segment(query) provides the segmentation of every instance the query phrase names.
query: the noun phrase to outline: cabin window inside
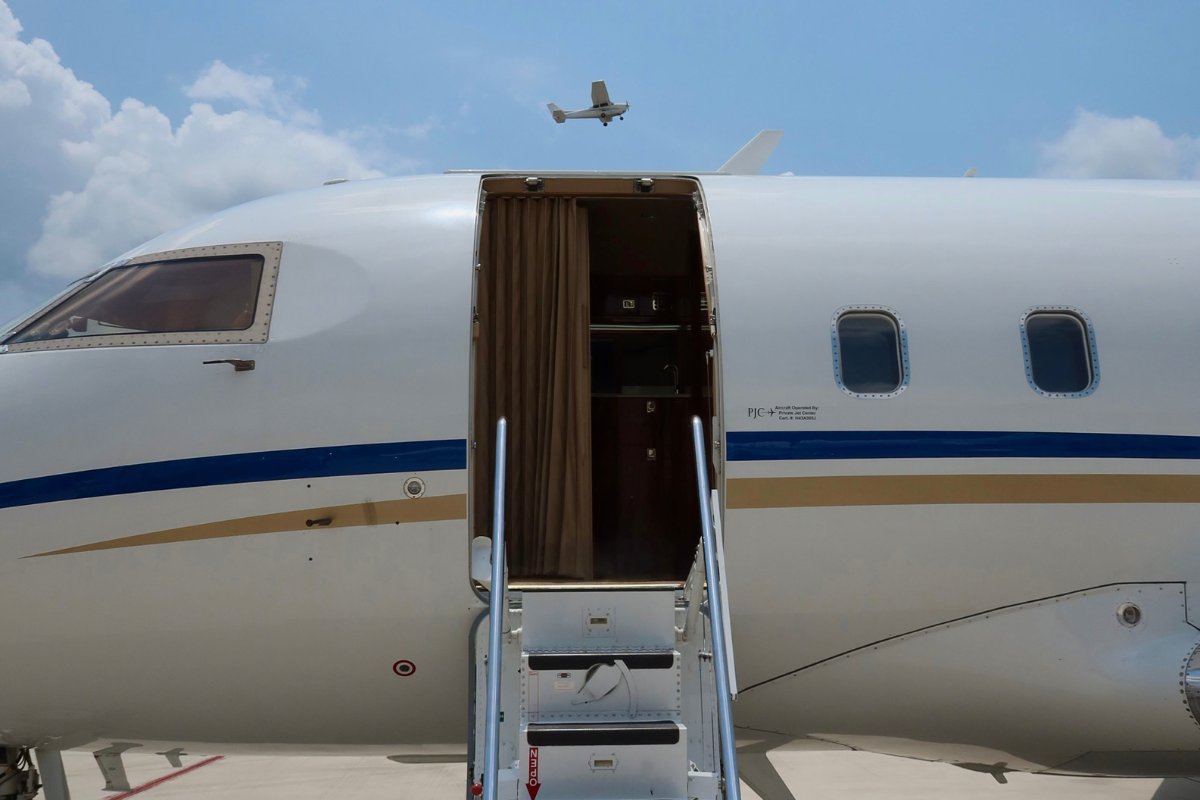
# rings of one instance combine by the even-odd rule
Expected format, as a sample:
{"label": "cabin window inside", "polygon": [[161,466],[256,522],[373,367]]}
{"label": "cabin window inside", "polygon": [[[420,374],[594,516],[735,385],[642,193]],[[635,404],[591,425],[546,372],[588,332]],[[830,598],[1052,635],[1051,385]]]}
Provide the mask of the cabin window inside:
{"label": "cabin window inside", "polygon": [[1066,310],[1033,311],[1025,317],[1022,328],[1028,380],[1036,391],[1050,396],[1081,396],[1093,388],[1095,380],[1094,341],[1088,323],[1081,315]]}
{"label": "cabin window inside", "polygon": [[88,337],[186,332],[244,331],[254,324],[264,266],[263,255],[247,255],[154,262],[111,269],[16,333],[7,343],[16,344]]}
{"label": "cabin window inside", "polygon": [[839,314],[834,320],[834,357],[835,375],[841,388],[850,394],[871,397],[890,396],[902,389],[906,381],[907,368],[904,336],[902,326],[894,315],[880,311],[863,311],[852,310]]}

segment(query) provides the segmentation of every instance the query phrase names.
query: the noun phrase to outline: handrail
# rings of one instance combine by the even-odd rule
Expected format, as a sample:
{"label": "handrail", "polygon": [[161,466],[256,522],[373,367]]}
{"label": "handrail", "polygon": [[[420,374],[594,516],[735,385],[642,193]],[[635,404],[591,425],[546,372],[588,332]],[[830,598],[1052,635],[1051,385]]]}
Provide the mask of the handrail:
{"label": "handrail", "polygon": [[702,420],[697,416],[692,417],[692,427],[701,512],[702,532],[708,599],[713,640],[712,645],[717,686],[718,718],[725,783],[725,800],[740,800],[740,787],[736,756],[736,742],[732,718],[731,699],[724,625],[724,603],[718,571],[712,512],[708,484],[708,468]]}
{"label": "handrail", "polygon": [[504,512],[506,449],[506,419],[502,417],[497,421],[493,528],[492,533],[492,577],[490,589],[490,623],[488,661],[485,748],[485,770],[483,780],[484,800],[497,800],[499,728],[502,634],[505,596],[504,577]]}

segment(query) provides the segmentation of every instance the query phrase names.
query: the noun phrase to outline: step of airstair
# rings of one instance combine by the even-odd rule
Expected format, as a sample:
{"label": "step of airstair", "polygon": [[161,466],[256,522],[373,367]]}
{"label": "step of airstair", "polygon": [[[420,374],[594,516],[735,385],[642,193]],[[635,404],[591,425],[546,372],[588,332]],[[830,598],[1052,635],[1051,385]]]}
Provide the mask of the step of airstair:
{"label": "step of airstair", "polygon": [[[528,591],[514,595],[503,656],[509,666],[501,694],[502,717],[519,725],[501,725],[502,763],[510,772],[502,782],[499,800],[657,800],[718,797],[712,699],[703,696],[711,666],[699,634],[690,643],[681,638],[687,615],[681,592],[671,589],[652,591]],[[478,669],[477,686],[485,680],[485,669]],[[476,646],[487,647],[481,636]]]}
{"label": "step of airstair", "polygon": [[539,785],[537,797],[547,800],[565,800],[569,798],[601,798],[613,800],[667,798],[685,798],[687,794],[687,749],[686,732],[680,724],[670,721],[588,722],[560,724],[530,724],[522,726],[522,760],[533,769]]}
{"label": "step of airstair", "polygon": [[522,616],[521,707],[521,763],[537,766],[538,796],[551,800],[571,798],[685,798],[687,793],[687,732],[681,718],[681,668],[679,652],[675,650],[675,600],[671,591],[645,592],[569,592],[525,593]]}

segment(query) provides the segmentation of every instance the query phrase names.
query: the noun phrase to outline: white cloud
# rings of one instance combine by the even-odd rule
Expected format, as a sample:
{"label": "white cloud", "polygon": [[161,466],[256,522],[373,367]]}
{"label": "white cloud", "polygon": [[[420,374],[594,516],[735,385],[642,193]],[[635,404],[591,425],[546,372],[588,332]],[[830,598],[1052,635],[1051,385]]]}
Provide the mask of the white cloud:
{"label": "white cloud", "polygon": [[232,68],[217,59],[185,91],[188,97],[199,100],[226,101],[252,108],[260,109],[273,116],[289,120],[299,125],[320,126],[321,122],[320,116],[314,111],[302,109],[293,94],[305,89],[305,81],[297,76],[284,81],[292,88],[281,88],[270,76],[249,74]]}
{"label": "white cloud", "polygon": [[1076,114],[1071,126],[1061,138],[1041,145],[1041,175],[1048,177],[1087,178],[1150,178],[1155,179],[1200,178],[1200,140],[1184,135],[1173,138],[1167,136],[1157,122],[1142,117],[1116,118],[1080,109]]}
{"label": "white cloud", "polygon": [[63,286],[29,286],[13,281],[0,281],[0,335],[4,334],[9,328],[9,323],[16,322],[19,317],[42,305],[46,299],[56,293]]}
{"label": "white cloud", "polygon": [[216,60],[185,91],[191,98],[223,104],[219,111],[211,102],[197,102],[177,127],[158,109],[131,98],[122,102],[115,113],[108,99],[61,64],[52,46],[43,40],[21,41],[22,28],[5,3],[0,0],[0,174],[5,174],[6,191],[0,195],[0,290],[8,292],[5,281],[22,280],[11,268],[24,265],[40,276],[76,277],[142,241],[214,211],[270,194],[316,186],[331,178],[359,179],[379,176],[378,163],[405,168],[413,166],[380,149],[370,149],[371,131],[327,133],[317,113],[300,108],[293,93],[303,89],[303,81],[274,78],[242,72]]}
{"label": "white cloud", "polygon": [[399,133],[414,139],[424,139],[434,129],[438,126],[437,118],[432,116],[422,122],[410,125],[399,129]]}
{"label": "white cloud", "polygon": [[32,102],[32,98],[26,85],[21,81],[14,78],[0,82],[0,107],[21,108],[29,106]]}
{"label": "white cloud", "polygon": [[108,101],[89,84],[76,78],[72,71],[62,65],[50,44],[40,38],[25,43],[18,38],[22,28],[5,3],[0,0],[0,167],[7,176],[13,170],[41,184],[61,183],[79,175],[63,156],[60,146],[62,140],[85,137],[98,125],[106,121],[112,114]]}
{"label": "white cloud", "polygon": [[379,176],[348,141],[249,109],[220,114],[207,104],[195,104],[177,130],[159,110],[129,98],[111,120],[99,127],[88,141],[64,143],[67,154],[91,172],[82,190],[63,192],[51,198],[41,237],[28,253],[31,267],[40,272],[74,277],[135,244],[208,213],[258,197],[298,188],[319,186],[324,180],[336,177],[359,179]]}
{"label": "white cloud", "polygon": [[211,64],[186,91],[187,96],[197,99],[210,100],[230,99],[239,101],[249,106],[262,107],[265,101],[272,101],[276,96],[273,78],[263,75],[250,75],[229,67],[218,59]]}

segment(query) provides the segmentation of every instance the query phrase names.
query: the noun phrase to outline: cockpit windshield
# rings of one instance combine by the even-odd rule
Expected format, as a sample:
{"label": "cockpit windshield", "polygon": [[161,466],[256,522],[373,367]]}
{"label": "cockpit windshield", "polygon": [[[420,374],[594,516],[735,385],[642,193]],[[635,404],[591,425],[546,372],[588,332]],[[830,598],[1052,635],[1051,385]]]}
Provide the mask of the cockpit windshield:
{"label": "cockpit windshield", "polygon": [[38,315],[44,310],[54,307],[64,298],[78,291],[81,284],[93,276],[89,275],[75,280],[57,292],[47,300],[41,302],[22,313],[7,320],[0,328],[0,344],[8,336],[15,332],[22,324]]}
{"label": "cockpit windshield", "polygon": [[246,255],[154,262],[111,269],[18,331],[5,343],[13,344],[79,337],[131,334],[246,330],[253,325],[264,263],[262,255]]}

